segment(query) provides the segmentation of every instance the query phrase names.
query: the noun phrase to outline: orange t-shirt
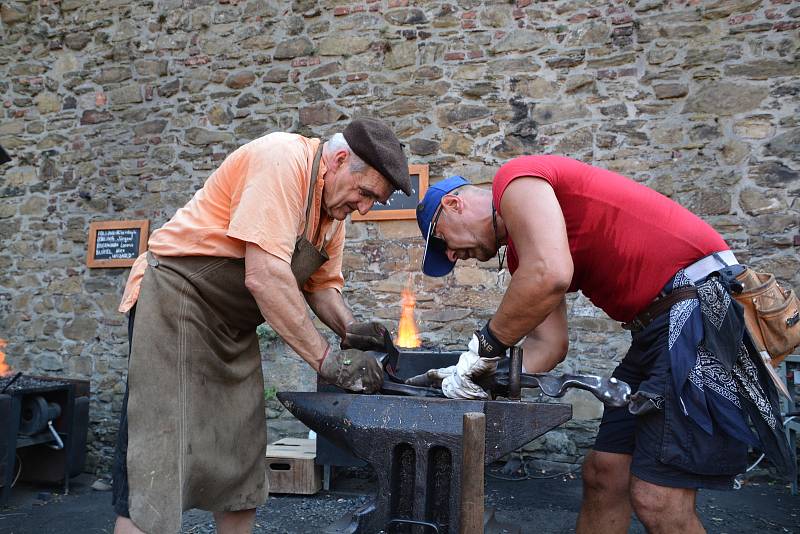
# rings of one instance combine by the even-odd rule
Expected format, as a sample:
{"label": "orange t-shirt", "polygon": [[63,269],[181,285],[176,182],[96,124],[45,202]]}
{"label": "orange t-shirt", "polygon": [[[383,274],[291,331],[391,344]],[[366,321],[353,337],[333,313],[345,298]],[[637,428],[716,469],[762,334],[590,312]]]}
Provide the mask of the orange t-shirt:
{"label": "orange t-shirt", "polygon": [[[229,155],[187,204],[176,212],[172,219],[153,233],[148,242],[149,251],[160,256],[198,256],[244,258],[247,242],[254,243],[267,252],[290,263],[297,237],[305,232],[305,214],[313,160],[320,140],[280,132],[269,134],[248,143]],[[329,259],[309,279],[303,289],[311,292],[331,287],[341,291],[344,281],[341,271],[345,230],[343,223],[337,223],[327,215],[321,216],[321,199],[326,166],[321,160],[314,193],[314,203],[310,215],[310,235],[314,236],[320,226],[319,236],[313,244],[318,247],[324,243]],[[137,258],[130,272],[119,311],[128,312],[138,299],[141,281],[147,265],[145,253]]]}

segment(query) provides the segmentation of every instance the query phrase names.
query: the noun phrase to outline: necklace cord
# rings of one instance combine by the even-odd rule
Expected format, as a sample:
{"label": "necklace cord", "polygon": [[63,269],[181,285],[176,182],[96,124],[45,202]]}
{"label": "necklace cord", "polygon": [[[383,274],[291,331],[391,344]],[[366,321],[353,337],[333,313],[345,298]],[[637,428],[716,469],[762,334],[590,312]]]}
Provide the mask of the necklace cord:
{"label": "necklace cord", "polygon": [[500,243],[497,230],[496,210],[494,205],[492,202],[492,224],[494,233],[495,245],[496,250],[498,254],[498,271],[502,271],[505,259],[506,249],[503,250],[502,255],[500,252]]}

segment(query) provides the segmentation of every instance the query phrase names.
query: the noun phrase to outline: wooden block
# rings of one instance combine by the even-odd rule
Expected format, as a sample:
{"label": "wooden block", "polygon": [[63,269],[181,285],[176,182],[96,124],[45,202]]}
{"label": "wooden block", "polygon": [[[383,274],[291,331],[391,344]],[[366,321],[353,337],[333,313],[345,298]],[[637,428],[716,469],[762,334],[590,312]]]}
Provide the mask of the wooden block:
{"label": "wooden block", "polygon": [[316,449],[316,440],[293,438],[284,438],[268,446],[266,453],[266,467],[269,480],[269,493],[314,494],[322,488],[322,466],[315,465]]}

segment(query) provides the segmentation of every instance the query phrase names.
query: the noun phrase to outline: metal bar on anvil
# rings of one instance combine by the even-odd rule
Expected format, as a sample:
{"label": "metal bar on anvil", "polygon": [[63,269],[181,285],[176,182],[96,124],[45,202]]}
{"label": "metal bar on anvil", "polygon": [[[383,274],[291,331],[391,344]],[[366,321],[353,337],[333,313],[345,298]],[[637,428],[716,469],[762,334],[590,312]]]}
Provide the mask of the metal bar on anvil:
{"label": "metal bar on anvil", "polygon": [[[553,397],[562,397],[568,389],[574,388],[586,390],[607,406],[616,407],[626,406],[630,401],[631,389],[628,384],[613,377],[608,378],[591,375],[540,373],[522,373],[523,351],[521,347],[511,347],[510,357],[501,361],[496,372],[485,375],[478,380],[478,384],[494,398],[500,396],[513,400],[520,400],[522,388],[539,388],[546,395]],[[384,381],[380,392],[384,394],[403,395],[422,397],[444,397],[441,388],[441,377],[430,374],[436,367],[426,369],[422,374],[417,373],[412,380],[403,380],[398,374],[401,365],[399,349],[395,346],[387,331],[384,331],[384,352],[373,353],[384,369]],[[412,378],[408,375],[404,378]]]}
{"label": "metal bar on anvil", "polygon": [[508,401],[474,401],[378,395],[359,395],[340,393],[282,392],[277,396],[287,409],[310,428],[372,465],[379,483],[374,512],[359,514],[359,527],[346,532],[375,532],[382,529],[389,521],[403,520],[432,522],[438,525],[439,533],[458,533],[460,496],[461,462],[463,451],[463,414],[470,412],[484,413],[486,420],[485,450],[484,463],[490,463],[570,419],[573,407],[563,404]]}

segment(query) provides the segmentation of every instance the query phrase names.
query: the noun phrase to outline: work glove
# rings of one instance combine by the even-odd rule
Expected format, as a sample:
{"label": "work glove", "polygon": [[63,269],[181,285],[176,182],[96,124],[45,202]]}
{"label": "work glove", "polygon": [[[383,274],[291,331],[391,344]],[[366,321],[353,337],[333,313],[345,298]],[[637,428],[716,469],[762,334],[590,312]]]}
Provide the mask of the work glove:
{"label": "work glove", "polygon": [[502,356],[487,358],[482,358],[478,355],[479,349],[479,341],[477,333],[472,337],[467,350],[460,355],[458,363],[454,366],[430,370],[425,373],[406,380],[408,385],[421,385],[425,383],[436,386],[440,383],[442,391],[447,398],[466,399],[482,400],[488,398],[488,394],[476,383],[480,378],[494,373]]}
{"label": "work glove", "polygon": [[504,357],[509,347],[498,340],[490,330],[490,321],[487,322],[482,329],[475,332],[475,336],[477,336],[478,346],[477,354],[482,358]]}
{"label": "work glove", "polygon": [[384,335],[387,330],[380,322],[370,321],[372,322],[352,322],[346,328],[346,334],[340,345],[342,349],[356,349],[364,351],[378,351],[383,352],[385,348],[384,339]]}
{"label": "work glove", "polygon": [[362,352],[351,350],[342,351],[330,347],[320,366],[319,375],[329,383],[341,388],[358,393],[373,393],[381,388],[383,378],[383,370],[380,364],[374,357]]}
{"label": "work glove", "polygon": [[453,366],[429,370],[424,373],[415,376],[405,380],[405,384],[413,386],[424,387],[432,387],[441,389],[443,380],[455,372],[457,366],[453,365]]}

